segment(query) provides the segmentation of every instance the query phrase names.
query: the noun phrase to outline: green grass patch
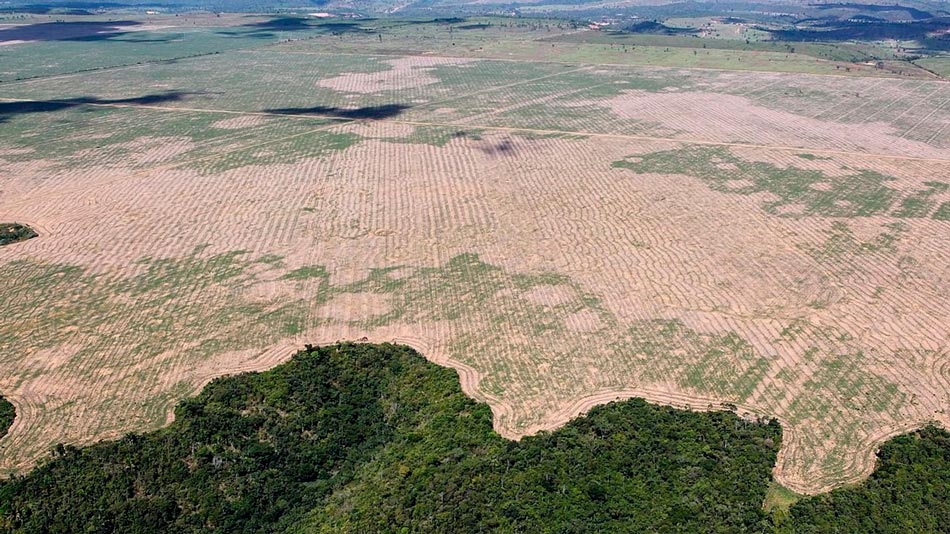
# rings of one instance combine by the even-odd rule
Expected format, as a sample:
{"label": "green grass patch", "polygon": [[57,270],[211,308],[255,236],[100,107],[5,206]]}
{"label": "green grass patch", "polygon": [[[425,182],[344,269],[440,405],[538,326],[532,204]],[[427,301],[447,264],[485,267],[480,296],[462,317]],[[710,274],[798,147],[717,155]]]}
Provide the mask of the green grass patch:
{"label": "green grass patch", "polygon": [[805,497],[792,491],[773,481],[769,486],[762,506],[764,511],[771,516],[774,522],[779,525],[783,524],[788,520],[789,514],[789,508],[797,502]]}
{"label": "green grass patch", "polygon": [[[763,162],[748,161],[734,155],[727,148],[691,146],[686,148],[651,153],[615,162],[614,167],[628,169],[640,174],[645,173],[678,174],[698,178],[712,189],[723,193],[748,195],[766,192],[775,195],[777,199],[764,202],[762,206],[765,211],[779,216],[796,217],[815,215],[833,217],[862,217],[889,213],[901,194],[887,185],[895,178],[868,170],[860,170],[853,174],[839,177],[830,177],[818,171],[792,167],[782,168]],[[908,217],[926,217],[930,207],[921,207],[928,197],[941,189],[936,182],[928,182],[928,189],[904,198],[901,207],[892,215]]]}
{"label": "green grass patch", "polygon": [[326,280],[329,279],[329,275],[324,266],[316,265],[300,267],[289,272],[282,276],[283,279],[294,280],[304,280],[314,278],[318,278]]}

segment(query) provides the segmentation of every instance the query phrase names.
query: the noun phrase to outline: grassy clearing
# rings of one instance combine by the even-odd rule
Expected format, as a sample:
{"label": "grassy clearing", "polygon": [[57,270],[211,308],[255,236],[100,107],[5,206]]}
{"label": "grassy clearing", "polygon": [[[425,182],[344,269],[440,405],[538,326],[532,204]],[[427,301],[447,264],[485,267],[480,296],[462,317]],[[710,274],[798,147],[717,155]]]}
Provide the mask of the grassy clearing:
{"label": "grassy clearing", "polygon": [[789,508],[805,497],[788,489],[773,481],[769,485],[763,504],[763,510],[770,515],[776,524],[781,525],[787,521],[789,516]]}
{"label": "grassy clearing", "polygon": [[913,61],[918,65],[944,78],[950,78],[950,56],[941,56],[937,57],[931,57],[923,58]]}

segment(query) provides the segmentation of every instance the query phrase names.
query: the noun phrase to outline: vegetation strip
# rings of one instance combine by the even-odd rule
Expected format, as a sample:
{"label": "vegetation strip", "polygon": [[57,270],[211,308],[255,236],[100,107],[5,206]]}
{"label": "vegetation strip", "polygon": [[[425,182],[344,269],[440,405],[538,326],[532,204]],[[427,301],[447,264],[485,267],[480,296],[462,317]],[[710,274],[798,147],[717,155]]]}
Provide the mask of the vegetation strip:
{"label": "vegetation strip", "polygon": [[0,246],[7,245],[37,237],[38,235],[33,229],[28,226],[17,223],[0,223]]}

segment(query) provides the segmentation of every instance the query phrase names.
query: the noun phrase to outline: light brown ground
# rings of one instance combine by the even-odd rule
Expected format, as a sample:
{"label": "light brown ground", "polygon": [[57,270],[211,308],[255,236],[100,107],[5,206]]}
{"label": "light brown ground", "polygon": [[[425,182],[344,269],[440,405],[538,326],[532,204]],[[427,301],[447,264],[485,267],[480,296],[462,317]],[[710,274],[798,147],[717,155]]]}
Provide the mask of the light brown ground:
{"label": "light brown ground", "polygon": [[947,151],[922,142],[905,139],[904,134],[887,123],[842,124],[800,115],[763,106],[746,97],[713,92],[650,93],[643,91],[630,91],[609,100],[609,105],[618,117],[630,118],[665,125],[674,137],[694,138],[698,136],[717,141],[755,143],[782,146],[829,146],[851,151],[875,153],[891,153],[917,157],[946,158]]}
{"label": "light brown ground", "polygon": [[358,93],[367,94],[404,89],[417,88],[432,84],[438,83],[439,79],[428,73],[432,68],[443,65],[462,65],[471,61],[460,58],[428,57],[412,56],[388,60],[384,62],[393,68],[369,73],[347,73],[334,77],[320,80],[316,85],[323,87],[347,93]]}
{"label": "light brown ground", "polygon": [[[633,396],[693,409],[721,409],[730,402],[742,413],[778,417],[786,430],[775,476],[791,489],[812,494],[863,477],[872,470],[875,447],[889,436],[933,421],[950,425],[950,290],[950,223],[931,219],[780,217],[761,208],[770,195],[715,192],[695,176],[635,173],[611,164],[632,155],[684,147],[681,142],[617,136],[530,139],[513,131],[489,129],[478,138],[454,137],[443,146],[391,142],[412,132],[397,120],[331,127],[372,138],[329,156],[208,173],[173,164],[147,140],[128,145],[144,168],[93,167],[72,173],[43,161],[0,161],[0,213],[36,227],[43,237],[0,249],[0,265],[17,275],[0,281],[7,316],[0,325],[0,391],[17,406],[18,416],[3,444],[0,463],[6,470],[24,470],[56,442],[83,443],[164,424],[174,403],[218,375],[272,367],[305,343],[328,343],[345,339],[401,342],[459,371],[464,391],[492,405],[497,431],[512,438],[559,425],[599,403]],[[802,160],[793,150],[755,146],[759,141],[729,148],[742,159],[825,171],[830,184],[853,169],[873,169],[896,177],[890,187],[912,193],[926,181],[950,182],[950,168],[930,146],[927,159],[882,157],[839,150],[824,160]],[[785,117],[725,98],[735,106],[711,114],[723,130],[779,132],[765,142],[794,142],[819,126],[806,120],[796,127],[779,124]],[[651,118],[672,129],[710,136],[675,111],[682,93],[664,93],[632,100],[641,109],[664,104]],[[819,135],[839,148],[858,132],[825,122]],[[234,251],[249,262],[235,274],[213,259]],[[852,240],[835,249],[834,245],[838,222],[846,225]],[[867,138],[883,150],[892,132],[875,131]],[[867,248],[883,233],[897,236],[889,247]],[[140,280],[145,289],[123,288],[129,280]],[[284,277],[318,265],[309,276]],[[74,267],[86,269],[81,278],[69,278]],[[178,155],[179,143],[160,144]],[[346,92],[362,87],[349,78]],[[398,268],[383,276],[372,268]],[[721,94],[706,103],[722,105]]]}

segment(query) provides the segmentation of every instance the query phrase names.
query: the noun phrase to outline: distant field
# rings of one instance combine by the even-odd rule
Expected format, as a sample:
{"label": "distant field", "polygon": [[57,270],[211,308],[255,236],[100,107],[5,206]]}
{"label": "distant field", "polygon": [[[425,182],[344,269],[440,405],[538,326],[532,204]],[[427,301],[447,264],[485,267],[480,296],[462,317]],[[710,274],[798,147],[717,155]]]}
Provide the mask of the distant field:
{"label": "distant field", "polygon": [[[0,84],[0,210],[5,220],[28,223],[41,237],[1,248],[0,392],[18,408],[0,460],[5,472],[29,468],[57,442],[82,443],[166,424],[173,404],[216,376],[275,365],[303,344],[353,339],[402,342],[459,371],[465,391],[493,406],[497,431],[512,438],[555,426],[601,402],[633,396],[693,409],[727,409],[779,417],[786,432],[775,473],[782,485],[803,493],[816,493],[867,476],[882,440],[933,421],[950,425],[950,353],[948,348],[950,231],[950,84],[923,78],[889,77],[869,66],[840,75],[835,62],[765,51],[714,50],[706,57],[685,48],[626,51],[610,45],[536,40],[545,27],[460,30],[449,25],[380,23],[390,28],[378,34],[340,27],[302,40],[155,63],[52,76],[56,69],[27,71],[44,77]],[[0,55],[30,49],[53,64],[56,42],[0,46]]]}
{"label": "distant field", "polygon": [[946,78],[950,78],[950,56],[944,56],[940,57],[933,57],[918,59],[915,63],[936,73]]}
{"label": "distant field", "polygon": [[85,16],[56,16],[32,15],[0,21],[0,82],[158,61],[173,61],[180,58],[212,54],[229,50],[264,46],[291,39],[300,39],[332,32],[331,26],[310,26],[300,23],[303,19],[268,16],[229,14],[216,16],[195,14],[153,16],[142,19],[112,16],[89,17]]}

